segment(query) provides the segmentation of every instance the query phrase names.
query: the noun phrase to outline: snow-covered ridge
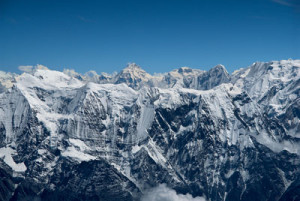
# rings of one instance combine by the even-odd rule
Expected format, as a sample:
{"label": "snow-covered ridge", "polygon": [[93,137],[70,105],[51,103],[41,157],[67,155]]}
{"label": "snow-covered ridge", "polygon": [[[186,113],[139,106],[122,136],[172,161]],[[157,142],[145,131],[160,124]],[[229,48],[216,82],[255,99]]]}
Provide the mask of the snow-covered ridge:
{"label": "snow-covered ridge", "polygon": [[[104,167],[109,168],[128,179],[125,183],[131,181],[141,193],[152,181],[154,186],[164,182],[177,189],[183,186],[187,189],[196,188],[196,196],[203,192],[207,196],[219,196],[216,200],[226,200],[227,192],[225,186],[227,182],[234,183],[237,176],[243,188],[239,197],[250,188],[254,178],[260,178],[263,171],[273,171],[272,175],[278,174],[285,186],[279,185],[279,192],[283,193],[298,175],[300,148],[299,140],[300,136],[299,114],[300,104],[300,60],[285,60],[264,63],[258,62],[244,69],[239,70],[230,75],[221,64],[207,71],[183,67],[161,75],[150,75],[135,64],[131,64],[119,73],[113,75],[101,74],[91,71],[83,75],[71,70],[60,72],[40,66],[19,75],[4,73],[0,77],[3,82],[11,81],[12,85],[6,85],[0,93],[0,165],[5,164],[16,173],[32,177],[37,181],[41,181],[43,188],[51,182],[49,189],[58,188],[56,174],[61,175],[61,168],[66,161],[74,165],[89,165],[103,161],[109,165]],[[281,160],[288,164],[280,167]],[[268,161],[273,164],[265,165]],[[288,165],[291,169],[285,170]]]}
{"label": "snow-covered ridge", "polygon": [[[235,83],[241,87],[244,87],[245,83],[241,83],[241,79],[246,81],[247,83],[251,82],[255,83],[255,78],[260,79],[260,76],[264,75],[269,80],[279,80],[286,82],[291,79],[296,79],[299,75],[300,60],[292,60],[287,60],[266,62],[257,62],[246,68],[234,71],[231,75],[227,72],[225,67],[220,64],[214,67],[208,71],[204,71],[199,69],[192,69],[188,67],[183,67],[171,71],[167,73],[151,75],[142,69],[141,67],[134,63],[130,63],[120,72],[111,74],[104,73],[98,74],[94,71],[90,71],[84,74],[78,73],[71,69],[64,69],[63,74],[80,81],[84,83],[91,82],[102,84],[108,83],[115,84],[125,83],[130,87],[137,90],[145,86],[148,87],[171,88],[178,87],[190,88],[204,90],[210,89],[223,83],[230,82]],[[0,83],[2,88],[11,88],[20,75],[9,73],[1,72],[0,73]],[[34,75],[50,69],[42,65],[36,65],[38,66],[22,69],[25,72]],[[48,71],[50,77],[53,77],[55,73],[51,73]],[[271,68],[273,69],[271,74],[267,75]],[[295,78],[291,78],[292,75]]]}
{"label": "snow-covered ridge", "polygon": [[[202,97],[194,100],[205,101],[214,116],[221,119],[224,115],[228,118],[235,118],[233,111],[235,106],[230,103],[231,99],[244,93],[253,101],[252,105],[242,106],[247,108],[240,108],[241,112],[251,114],[259,111],[258,106],[267,106],[262,113],[267,113],[280,115],[286,111],[289,104],[299,99],[299,92],[300,64],[300,60],[284,60],[265,63],[258,62],[247,68],[240,70],[229,75],[224,66],[218,65],[207,72],[183,67],[161,76],[153,76],[147,73],[134,63],[130,64],[113,78],[109,78],[116,83],[98,83],[94,80],[85,80],[84,77],[72,71],[62,72],[50,70],[44,67],[35,69],[29,73],[24,73],[16,78],[15,85],[24,96],[33,110],[37,112],[37,118],[44,124],[51,134],[50,138],[56,140],[60,138],[60,122],[64,120],[68,121],[71,130],[71,123],[80,119],[80,114],[87,109],[94,113],[109,113],[110,118],[107,117],[100,123],[107,128],[110,123],[126,118],[124,108],[130,108],[137,104],[140,109],[140,113],[138,117],[136,139],[141,140],[147,137],[146,131],[152,123],[156,108],[176,108],[185,103],[183,96]],[[85,135],[94,133],[78,122],[72,136],[85,139]],[[289,122],[294,129],[298,130],[297,116]],[[277,92],[271,96],[267,94],[270,89],[280,86]],[[290,136],[297,136],[296,131],[292,130]],[[66,108],[66,99],[70,101]],[[148,99],[153,99],[150,103]],[[115,140],[113,136],[111,140]]]}

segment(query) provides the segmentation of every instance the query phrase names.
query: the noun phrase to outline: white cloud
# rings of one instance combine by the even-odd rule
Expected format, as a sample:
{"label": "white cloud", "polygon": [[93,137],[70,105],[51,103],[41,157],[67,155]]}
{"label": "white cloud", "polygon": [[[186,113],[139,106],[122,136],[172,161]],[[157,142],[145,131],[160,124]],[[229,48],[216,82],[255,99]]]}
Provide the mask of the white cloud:
{"label": "white cloud", "polygon": [[298,1],[299,0],[272,0],[273,2],[283,5],[291,7],[299,7],[300,5]]}
{"label": "white cloud", "polygon": [[182,195],[184,194],[177,194],[175,190],[169,188],[164,184],[160,184],[159,186],[152,189],[145,193],[146,194],[142,197],[141,201],[206,201],[206,199],[202,197],[197,197],[193,198],[192,195],[188,194]]}
{"label": "white cloud", "polygon": [[26,72],[32,72],[33,68],[33,66],[28,65],[26,66],[20,66],[17,68],[21,71]]}
{"label": "white cloud", "polygon": [[65,69],[64,68],[63,73],[72,77],[78,76],[80,74],[78,73],[73,69]]}
{"label": "white cloud", "polygon": [[46,66],[39,64],[38,63],[35,67],[35,69],[45,70],[49,70]]}
{"label": "white cloud", "polygon": [[37,66],[25,65],[24,66],[22,65],[18,67],[19,70],[24,72],[31,73],[35,70],[39,69],[44,70],[49,70],[46,66],[39,64],[35,65]]}

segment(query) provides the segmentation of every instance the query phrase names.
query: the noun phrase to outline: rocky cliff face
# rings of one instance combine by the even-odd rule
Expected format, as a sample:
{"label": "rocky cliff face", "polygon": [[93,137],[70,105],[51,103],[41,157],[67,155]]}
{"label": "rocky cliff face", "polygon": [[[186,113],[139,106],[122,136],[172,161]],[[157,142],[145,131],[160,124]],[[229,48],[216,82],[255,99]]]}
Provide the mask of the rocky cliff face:
{"label": "rocky cliff face", "polygon": [[208,200],[218,201],[253,200],[299,200],[299,179],[300,129],[299,125],[300,107],[300,60],[289,61],[258,63],[229,75],[224,67],[219,65],[207,72],[184,67],[159,76],[151,76],[133,63],[117,75],[101,77],[93,74],[93,76],[80,75],[70,71],[60,72],[43,69],[37,69],[31,73],[1,78],[0,83],[12,79],[13,86],[4,87],[0,96],[0,200],[140,200],[141,196],[151,188],[163,183],[180,193],[204,197]]}

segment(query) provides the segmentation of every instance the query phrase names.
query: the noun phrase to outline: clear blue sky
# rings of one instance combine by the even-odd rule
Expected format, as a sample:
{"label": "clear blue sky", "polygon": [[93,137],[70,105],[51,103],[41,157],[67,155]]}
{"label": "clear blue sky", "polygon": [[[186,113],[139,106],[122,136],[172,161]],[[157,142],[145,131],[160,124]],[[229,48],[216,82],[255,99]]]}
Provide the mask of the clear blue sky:
{"label": "clear blue sky", "polygon": [[0,0],[0,70],[18,72],[18,66],[42,64],[52,69],[72,68],[81,73],[91,70],[110,73],[121,70],[129,62],[135,62],[151,73],[158,72],[165,72],[183,66],[207,70],[220,63],[226,66],[229,72],[241,67],[245,67],[256,61],[265,61],[286,59],[291,58],[300,60],[300,4],[298,0],[126,0],[100,0],[96,1],[58,0]]}

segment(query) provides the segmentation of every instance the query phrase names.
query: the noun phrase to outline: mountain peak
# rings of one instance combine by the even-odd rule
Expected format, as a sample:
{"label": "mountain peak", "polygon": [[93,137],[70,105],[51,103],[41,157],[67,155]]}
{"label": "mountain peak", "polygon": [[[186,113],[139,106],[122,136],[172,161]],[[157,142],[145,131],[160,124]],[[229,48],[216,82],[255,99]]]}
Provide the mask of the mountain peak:
{"label": "mountain peak", "polygon": [[151,76],[149,74],[138,65],[135,63],[130,63],[117,75],[127,74],[131,74],[133,76],[139,76],[137,77],[147,75]]}
{"label": "mountain peak", "polygon": [[180,67],[178,70],[179,73],[192,73],[193,71],[194,70],[189,67]]}
{"label": "mountain peak", "polygon": [[128,63],[125,69],[123,70],[142,70],[140,66],[139,66],[135,63]]}
{"label": "mountain peak", "polygon": [[114,84],[115,83],[117,84],[121,83],[125,83],[129,86],[133,88],[139,88],[145,83],[152,79],[152,76],[142,69],[141,67],[134,63],[129,63],[126,68],[124,68],[121,72],[116,75]]}
{"label": "mountain peak", "polygon": [[224,65],[220,64],[219,64],[214,67],[209,70],[219,70],[227,72],[227,71]]}

